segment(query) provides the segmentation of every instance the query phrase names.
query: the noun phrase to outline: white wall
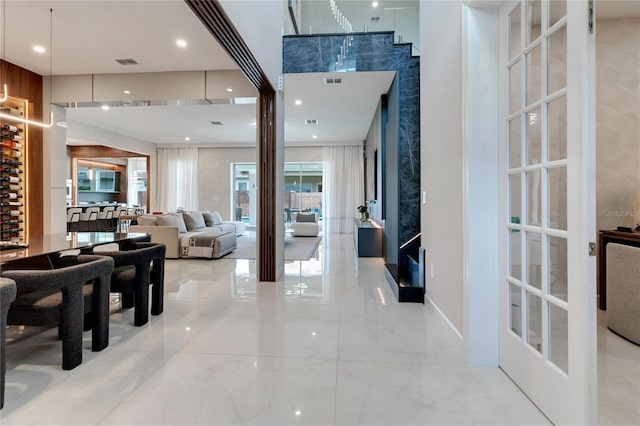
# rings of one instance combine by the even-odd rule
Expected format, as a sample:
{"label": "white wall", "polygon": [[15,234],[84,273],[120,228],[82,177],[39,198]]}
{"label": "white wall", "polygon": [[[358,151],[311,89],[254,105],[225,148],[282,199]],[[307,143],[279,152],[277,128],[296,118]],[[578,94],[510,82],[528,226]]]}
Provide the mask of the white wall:
{"label": "white wall", "polygon": [[426,250],[426,295],[441,311],[453,326],[463,334],[463,210],[462,111],[462,2],[458,0],[420,2],[421,77],[421,189],[426,192],[427,202],[422,208],[421,216],[422,244]]}
{"label": "white wall", "polygon": [[[286,12],[287,2],[280,0],[248,0],[244,1],[230,0],[220,0],[220,3],[236,27],[252,53],[271,82],[273,88],[277,90],[277,80],[282,74],[282,37],[284,29],[284,17]],[[283,92],[276,92],[276,170],[284,170],[284,105]],[[284,223],[276,220],[276,232],[274,236],[276,240],[276,249],[277,277],[281,277],[284,272]],[[276,199],[280,201],[281,207],[280,212],[284,210],[283,197],[283,189],[284,177],[283,172],[276,175]]]}

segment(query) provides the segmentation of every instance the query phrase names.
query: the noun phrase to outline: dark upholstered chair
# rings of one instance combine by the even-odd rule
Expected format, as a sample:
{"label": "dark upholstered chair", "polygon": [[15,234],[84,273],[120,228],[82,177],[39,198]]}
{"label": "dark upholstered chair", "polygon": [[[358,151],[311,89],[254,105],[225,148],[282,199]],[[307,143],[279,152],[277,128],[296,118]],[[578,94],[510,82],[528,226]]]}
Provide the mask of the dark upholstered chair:
{"label": "dark upholstered chair", "polygon": [[0,409],[4,406],[5,373],[5,356],[6,338],[7,316],[10,304],[16,298],[16,284],[13,280],[6,278],[0,278],[0,346]]}
{"label": "dark upholstered chair", "polygon": [[8,323],[16,325],[58,325],[63,348],[62,367],[65,370],[73,369],[82,362],[82,343],[83,315],[91,311],[92,351],[100,351],[108,345],[109,300],[109,282],[114,266],[113,260],[109,257],[90,255],[64,256],[54,265],[56,269],[40,270],[10,270],[2,272],[2,276],[14,280],[17,286],[17,297],[11,305],[8,315]]}
{"label": "dark upholstered chair", "polygon": [[142,326],[148,322],[149,304],[149,286],[152,285],[151,315],[160,315],[163,311],[164,269],[166,249],[164,244],[145,242],[130,242],[121,246],[119,251],[104,251],[98,246],[94,248],[94,253],[112,257],[115,262],[115,268],[111,277],[111,292],[121,293],[121,306],[126,309],[135,306],[134,317],[134,326]]}

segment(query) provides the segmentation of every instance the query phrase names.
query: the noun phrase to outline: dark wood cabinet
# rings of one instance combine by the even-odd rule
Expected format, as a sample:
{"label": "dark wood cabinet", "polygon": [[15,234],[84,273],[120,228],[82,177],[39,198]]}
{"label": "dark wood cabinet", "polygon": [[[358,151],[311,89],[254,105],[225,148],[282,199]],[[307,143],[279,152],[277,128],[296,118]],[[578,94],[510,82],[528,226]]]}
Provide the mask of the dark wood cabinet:
{"label": "dark wood cabinet", "polygon": [[358,219],[354,219],[354,244],[356,252],[359,257],[382,257],[382,228],[374,222],[366,221],[362,221]]}

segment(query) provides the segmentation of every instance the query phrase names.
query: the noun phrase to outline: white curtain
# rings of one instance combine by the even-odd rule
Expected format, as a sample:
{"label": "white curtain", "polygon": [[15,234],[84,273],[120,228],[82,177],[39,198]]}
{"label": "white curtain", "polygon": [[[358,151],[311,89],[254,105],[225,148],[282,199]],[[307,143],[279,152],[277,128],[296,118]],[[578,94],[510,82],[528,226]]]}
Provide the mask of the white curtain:
{"label": "white curtain", "polygon": [[158,183],[159,181],[158,194],[159,206],[162,211],[174,211],[179,208],[186,210],[199,210],[198,161],[198,148],[158,148]]}
{"label": "white curtain", "polygon": [[324,198],[323,219],[324,233],[353,233],[353,219],[358,216],[357,207],[365,203],[364,188],[364,164],[362,147],[358,145],[348,146],[324,146],[324,169],[323,174],[324,184],[323,194]]}

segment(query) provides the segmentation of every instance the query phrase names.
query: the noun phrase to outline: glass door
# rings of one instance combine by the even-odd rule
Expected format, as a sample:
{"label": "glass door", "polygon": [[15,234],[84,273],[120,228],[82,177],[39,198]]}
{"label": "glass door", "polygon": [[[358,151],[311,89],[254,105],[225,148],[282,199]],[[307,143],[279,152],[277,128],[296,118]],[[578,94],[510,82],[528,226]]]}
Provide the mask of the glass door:
{"label": "glass door", "polygon": [[501,20],[502,114],[501,164],[502,186],[501,208],[503,223],[501,245],[502,254],[500,305],[500,366],[554,423],[589,424],[595,421],[596,326],[595,258],[589,256],[589,241],[595,241],[595,160],[593,114],[595,99],[593,87],[593,68],[594,36],[589,29],[589,1],[523,0],[503,4],[500,13]]}

